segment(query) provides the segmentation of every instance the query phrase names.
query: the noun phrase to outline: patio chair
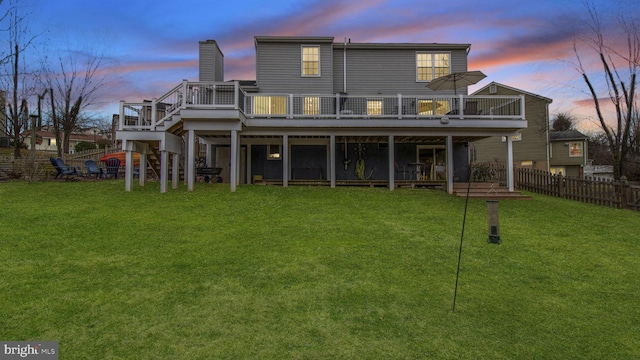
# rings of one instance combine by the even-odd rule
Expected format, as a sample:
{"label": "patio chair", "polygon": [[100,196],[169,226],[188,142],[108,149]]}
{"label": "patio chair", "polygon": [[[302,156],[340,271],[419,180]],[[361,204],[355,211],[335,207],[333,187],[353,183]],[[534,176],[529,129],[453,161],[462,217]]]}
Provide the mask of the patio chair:
{"label": "patio chair", "polygon": [[465,109],[464,107],[463,113],[466,115],[476,115],[480,114],[478,112],[477,105],[478,105],[476,101],[467,101],[465,104]]}
{"label": "patio chair", "polygon": [[87,172],[86,175],[87,177],[95,174],[96,175],[96,179],[104,175],[104,173],[103,169],[98,167],[96,161],[92,160],[86,160],[84,163]]}
{"label": "patio chair", "polygon": [[56,158],[50,157],[50,161],[54,167],[57,171],[55,178],[61,177],[59,178],[61,179],[66,176],[73,175],[79,175],[78,170],[76,167],[70,166],[65,165],[63,159],[59,157]]}
{"label": "patio chair", "polygon": [[118,178],[118,174],[120,166],[120,160],[116,158],[110,158],[105,160],[106,173],[106,177],[109,177],[111,174],[116,179]]}

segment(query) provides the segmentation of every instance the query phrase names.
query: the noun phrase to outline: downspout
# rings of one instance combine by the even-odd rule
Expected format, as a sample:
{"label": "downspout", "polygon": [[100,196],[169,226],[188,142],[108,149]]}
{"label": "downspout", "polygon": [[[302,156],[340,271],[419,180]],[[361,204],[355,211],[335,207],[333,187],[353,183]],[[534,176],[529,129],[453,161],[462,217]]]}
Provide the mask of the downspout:
{"label": "downspout", "polygon": [[347,38],[345,38],[344,42],[343,61],[343,93],[347,93],[347,62],[346,64],[347,58],[347,54],[346,56],[347,48]]}
{"label": "downspout", "polygon": [[546,106],[546,171],[549,172],[550,170],[550,154],[551,150],[550,141],[550,125],[551,127],[549,116],[549,103],[547,103]]}

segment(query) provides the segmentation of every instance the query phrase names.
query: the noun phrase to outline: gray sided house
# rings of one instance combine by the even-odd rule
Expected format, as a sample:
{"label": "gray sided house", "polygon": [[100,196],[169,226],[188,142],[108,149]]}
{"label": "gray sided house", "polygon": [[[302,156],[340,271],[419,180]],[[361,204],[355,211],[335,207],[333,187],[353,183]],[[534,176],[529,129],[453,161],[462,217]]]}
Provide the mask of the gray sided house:
{"label": "gray sided house", "polygon": [[[468,96],[466,88],[434,92],[425,86],[432,80],[447,74],[467,71],[468,44],[410,43],[369,43],[335,42],[333,37],[256,36],[255,40],[256,62],[256,80],[224,80],[224,54],[213,39],[200,42],[200,77],[198,81],[183,81],[165,94],[142,103],[121,101],[116,136],[130,160],[134,153],[140,153],[142,161],[158,167],[162,193],[168,190],[169,178],[175,188],[183,171],[189,190],[193,190],[199,170],[196,166],[198,158],[204,158],[206,167],[221,168],[223,181],[230,183],[231,192],[240,184],[261,181],[282,184],[312,183],[330,186],[369,183],[386,185],[391,190],[402,184],[442,187],[452,193],[454,181],[466,181],[469,173],[469,143],[488,137],[507,137],[502,150],[506,158],[511,156],[513,136],[527,127],[524,95],[518,94],[501,96],[487,95]],[[126,161],[125,188],[131,191],[134,171],[132,161]],[[139,185],[145,185],[145,172],[140,172]],[[508,180],[509,188],[514,189],[511,175]]]}
{"label": "gray sided house", "polygon": [[[501,97],[524,96],[525,114],[527,121],[527,127],[519,130],[512,138],[513,143],[512,164],[518,167],[525,167],[549,171],[550,160],[549,105],[553,103],[551,99],[501,84],[493,82],[473,93],[472,95]],[[473,162],[498,162],[505,163],[507,154],[505,150],[507,146],[507,140],[505,136],[487,138],[473,142],[470,147],[470,157]]]}
{"label": "gray sided house", "polygon": [[580,177],[585,175],[585,166],[587,166],[588,140],[587,136],[576,130],[569,130],[565,131],[550,131],[550,167],[549,171],[554,174],[562,174],[567,176]]}

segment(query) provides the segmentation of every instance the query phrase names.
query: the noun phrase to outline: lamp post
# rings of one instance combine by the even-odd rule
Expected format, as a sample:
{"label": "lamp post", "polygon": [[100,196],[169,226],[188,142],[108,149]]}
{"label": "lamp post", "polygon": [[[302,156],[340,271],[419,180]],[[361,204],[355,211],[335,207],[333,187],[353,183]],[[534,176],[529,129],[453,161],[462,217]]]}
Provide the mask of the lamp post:
{"label": "lamp post", "polygon": [[94,145],[96,148],[96,149],[98,148],[97,143],[96,137],[97,131],[96,129],[93,129],[94,139]]}

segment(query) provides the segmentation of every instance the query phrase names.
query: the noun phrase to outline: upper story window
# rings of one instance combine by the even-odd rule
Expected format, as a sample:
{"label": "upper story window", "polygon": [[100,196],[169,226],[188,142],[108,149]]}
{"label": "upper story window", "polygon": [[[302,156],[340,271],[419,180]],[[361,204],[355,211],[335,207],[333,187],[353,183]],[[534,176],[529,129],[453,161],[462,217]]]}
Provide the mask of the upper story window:
{"label": "upper story window", "polygon": [[583,156],[583,143],[581,142],[573,142],[569,143],[569,156],[572,157],[579,157]]}
{"label": "upper story window", "polygon": [[320,76],[320,50],[319,46],[302,46],[301,50],[302,52],[302,76]]}
{"label": "upper story window", "polygon": [[416,52],[416,77],[417,81],[430,81],[438,77],[450,74],[450,53]]}

